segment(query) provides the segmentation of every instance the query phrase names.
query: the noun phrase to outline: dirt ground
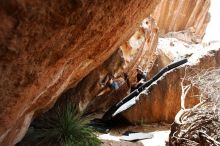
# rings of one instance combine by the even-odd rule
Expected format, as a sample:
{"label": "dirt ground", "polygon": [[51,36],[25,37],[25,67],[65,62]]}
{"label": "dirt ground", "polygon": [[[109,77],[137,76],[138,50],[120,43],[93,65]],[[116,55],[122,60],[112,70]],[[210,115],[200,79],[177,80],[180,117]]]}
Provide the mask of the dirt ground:
{"label": "dirt ground", "polygon": [[[157,124],[143,125],[130,126],[124,127],[119,127],[115,128],[110,131],[110,135],[115,136],[120,136],[127,131],[140,132],[149,132],[162,131],[166,131],[170,129],[170,125],[161,123]],[[131,142],[119,140],[118,141],[114,140],[111,140],[107,138],[108,139],[101,139],[103,143],[102,142],[102,146],[144,146],[143,142],[137,141],[139,142]],[[153,137],[152,139],[148,139],[151,140],[148,142],[158,141],[158,137]],[[163,146],[165,143],[165,141],[162,141],[163,144],[159,144],[159,146]],[[150,142],[149,145],[151,146]],[[154,145],[153,142],[152,144]],[[160,139],[159,140],[160,142]]]}
{"label": "dirt ground", "polygon": [[134,142],[120,141],[116,141],[106,140],[102,140],[103,144],[102,142],[102,146],[145,146],[140,142]]}

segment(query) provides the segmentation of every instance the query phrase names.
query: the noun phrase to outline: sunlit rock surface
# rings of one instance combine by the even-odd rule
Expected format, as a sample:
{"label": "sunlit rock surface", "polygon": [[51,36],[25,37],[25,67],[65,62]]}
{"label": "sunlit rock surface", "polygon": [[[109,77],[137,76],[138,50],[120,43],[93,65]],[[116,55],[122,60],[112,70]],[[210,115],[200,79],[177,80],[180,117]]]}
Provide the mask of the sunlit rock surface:
{"label": "sunlit rock surface", "polygon": [[61,1],[57,0],[50,1],[40,0],[26,0],[18,1],[9,0],[5,1],[1,1],[0,10],[0,16],[1,20],[0,27],[0,113],[0,146],[11,146],[18,142],[23,136],[33,116],[37,112],[47,109],[53,105],[59,95],[69,88],[74,86],[95,68],[102,64],[106,60],[115,52],[117,48],[131,36],[139,25],[141,21],[149,15],[155,7],[158,1],[140,0],[120,1],[122,0],[93,1],[65,0]]}
{"label": "sunlit rock surface", "polygon": [[156,21],[159,28],[161,34],[165,34],[169,32],[174,32],[181,31],[185,30],[181,37],[185,36],[184,37],[193,42],[201,42],[201,38],[203,38],[208,23],[210,19],[210,15],[208,12],[208,10],[210,6],[210,0],[183,0],[179,1],[175,0],[162,0],[155,10],[152,14],[152,16]]}

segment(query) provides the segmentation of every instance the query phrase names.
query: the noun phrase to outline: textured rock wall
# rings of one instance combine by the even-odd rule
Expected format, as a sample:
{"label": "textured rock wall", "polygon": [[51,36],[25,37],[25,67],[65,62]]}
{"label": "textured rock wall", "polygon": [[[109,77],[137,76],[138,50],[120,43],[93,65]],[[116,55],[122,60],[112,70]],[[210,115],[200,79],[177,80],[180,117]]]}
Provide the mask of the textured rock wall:
{"label": "textured rock wall", "polygon": [[189,29],[190,33],[191,33],[200,39],[204,36],[206,28],[210,18],[210,13],[209,15],[208,10],[210,6],[210,0],[179,0],[181,1],[173,0],[162,0],[155,10],[152,14],[152,16],[156,21],[159,28],[161,34],[165,34],[169,32],[178,31]]}
{"label": "textured rock wall", "polygon": [[[112,56],[101,65],[95,69],[89,74],[73,88],[71,88],[67,91],[61,96],[59,101],[62,102],[66,100],[67,98],[78,105],[80,110],[86,112],[90,113],[96,111],[100,111],[108,109],[110,106],[126,95],[129,88],[126,82],[123,78],[123,74],[127,72],[130,82],[134,82],[136,78],[135,74],[137,66],[143,67],[141,68],[146,69],[151,67],[156,58],[156,53],[155,55],[158,39],[158,28],[155,23],[155,22],[151,17],[145,19],[142,23],[141,27],[133,34],[131,38],[120,46],[112,55]],[[113,74],[116,78],[117,81],[123,84],[120,89],[115,91],[107,86],[103,84],[108,76],[109,74]]]}
{"label": "textured rock wall", "polygon": [[74,86],[91,71],[112,55],[119,45],[130,37],[142,20],[151,13],[158,1],[144,0],[113,0],[102,1],[76,0],[51,0],[47,1],[43,0],[24,0],[20,1],[8,0],[2,0],[0,7],[0,16],[1,20],[0,27],[0,104],[0,146],[11,146],[20,140],[24,134],[34,114],[40,110],[47,109],[53,105],[59,95],[71,86]]}

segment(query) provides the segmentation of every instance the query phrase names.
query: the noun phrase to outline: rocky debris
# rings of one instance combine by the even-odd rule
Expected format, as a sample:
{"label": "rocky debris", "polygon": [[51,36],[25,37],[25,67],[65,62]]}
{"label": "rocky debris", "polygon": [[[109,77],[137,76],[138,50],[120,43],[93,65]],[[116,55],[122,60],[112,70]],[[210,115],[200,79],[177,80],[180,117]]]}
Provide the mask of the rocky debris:
{"label": "rocky debris", "polygon": [[143,19],[147,17],[159,1],[139,0],[122,1],[118,0],[114,1],[90,1],[66,0],[62,1],[56,0],[52,1],[36,0],[32,1],[26,0],[19,1],[9,0],[7,1],[2,1],[0,7],[0,17],[2,21],[0,25],[0,101],[0,145],[9,146],[13,145],[19,141],[25,133],[34,115],[50,108],[56,101],[59,95],[70,88],[74,86],[94,69],[100,65],[111,56],[116,49],[132,35]]}
{"label": "rocky debris", "polygon": [[173,0],[161,0],[160,4],[156,7],[155,11],[152,14],[152,16],[155,20],[156,21],[159,28],[161,34],[165,34],[169,32],[173,32],[182,31],[184,30],[189,32],[193,34],[192,36],[188,36],[188,38],[193,38],[192,41],[201,42],[202,39],[205,33],[206,28],[208,23],[210,20],[210,15],[208,11],[210,6],[211,1],[209,0],[192,0],[194,1],[188,0],[179,1]]}

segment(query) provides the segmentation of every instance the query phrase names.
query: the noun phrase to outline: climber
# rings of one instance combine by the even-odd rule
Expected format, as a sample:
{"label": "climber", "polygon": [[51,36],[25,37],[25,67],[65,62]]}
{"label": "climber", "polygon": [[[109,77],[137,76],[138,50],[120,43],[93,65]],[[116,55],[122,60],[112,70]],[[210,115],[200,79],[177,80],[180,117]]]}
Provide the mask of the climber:
{"label": "climber", "polygon": [[123,78],[126,83],[129,88],[130,86],[130,82],[129,78],[128,73],[123,72]]}
{"label": "climber", "polygon": [[101,85],[101,89],[102,88],[97,96],[100,96],[112,90],[117,90],[121,85],[122,84],[120,80],[122,79],[115,79],[114,75],[110,73],[109,74],[108,73],[104,79],[104,81],[99,83]]}
{"label": "climber", "polygon": [[136,76],[137,82],[141,81],[143,79],[146,83],[147,79],[147,73],[146,72],[141,70],[139,66],[136,70],[137,71],[137,75]]}
{"label": "climber", "polygon": [[136,78],[136,83],[132,85],[131,86],[130,92],[132,92],[136,89],[137,89],[147,81],[147,73],[141,70],[139,66],[136,70],[137,71]]}
{"label": "climber", "polygon": [[108,85],[110,89],[117,90],[119,88],[119,84],[116,80],[114,76],[111,74],[109,77],[109,79],[107,83],[107,85]]}

